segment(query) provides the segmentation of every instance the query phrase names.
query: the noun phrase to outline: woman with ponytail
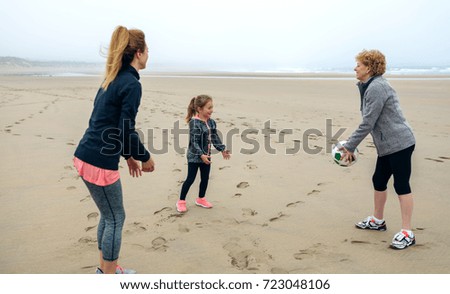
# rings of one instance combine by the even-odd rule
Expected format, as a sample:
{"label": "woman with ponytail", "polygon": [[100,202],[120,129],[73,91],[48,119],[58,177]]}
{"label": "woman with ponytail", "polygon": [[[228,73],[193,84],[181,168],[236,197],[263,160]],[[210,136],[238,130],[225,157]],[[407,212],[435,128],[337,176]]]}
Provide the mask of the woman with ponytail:
{"label": "woman with ponytail", "polygon": [[183,213],[187,211],[186,202],[186,197],[188,192],[196,177],[198,170],[200,170],[201,180],[199,190],[199,196],[195,201],[195,205],[205,208],[213,208],[212,204],[206,200],[205,196],[209,178],[211,159],[211,145],[221,152],[224,159],[230,159],[230,153],[222,143],[217,133],[216,125],[215,121],[211,118],[213,111],[213,102],[211,97],[207,95],[201,95],[192,98],[188,106],[186,120],[189,125],[189,146],[187,154],[188,166],[188,171],[187,178],[183,184],[179,199],[176,204],[177,211]]}
{"label": "woman with ponytail", "polygon": [[150,154],[141,142],[135,128],[135,120],[141,100],[142,90],[138,71],[145,68],[148,58],[148,50],[143,32],[135,29],[130,30],[119,25],[112,34],[107,58],[105,78],[95,98],[93,110],[89,121],[89,125],[75,152],[74,164],[80,176],[83,180],[100,212],[100,218],[97,235],[100,263],[96,273],[135,273],[134,270],[124,269],[117,264],[121,245],[122,229],[124,224],[125,216],[121,183],[118,168],[121,155],[126,159],[131,177],[139,177],[144,172],[153,172],[154,164]]}

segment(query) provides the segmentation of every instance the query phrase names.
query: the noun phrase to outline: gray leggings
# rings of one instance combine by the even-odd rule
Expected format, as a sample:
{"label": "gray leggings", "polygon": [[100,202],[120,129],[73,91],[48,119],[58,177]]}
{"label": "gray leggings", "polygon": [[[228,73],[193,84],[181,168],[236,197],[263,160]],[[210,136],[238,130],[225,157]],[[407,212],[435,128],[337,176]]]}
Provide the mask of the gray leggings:
{"label": "gray leggings", "polygon": [[84,181],[90,193],[100,212],[100,219],[97,233],[98,249],[102,251],[103,259],[107,261],[114,261],[118,259],[121,245],[122,231],[125,218],[125,213],[123,205],[123,197],[120,179],[113,184],[106,186],[100,186]]}

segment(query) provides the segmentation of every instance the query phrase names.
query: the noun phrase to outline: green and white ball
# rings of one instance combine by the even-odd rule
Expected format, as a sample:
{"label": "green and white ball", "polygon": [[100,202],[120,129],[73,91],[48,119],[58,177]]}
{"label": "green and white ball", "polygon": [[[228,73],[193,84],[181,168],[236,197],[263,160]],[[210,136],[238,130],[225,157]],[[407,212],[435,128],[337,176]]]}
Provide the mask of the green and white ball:
{"label": "green and white ball", "polygon": [[352,162],[346,161],[341,160],[342,156],[343,158],[344,151],[340,151],[339,149],[344,146],[345,148],[345,143],[348,141],[339,141],[337,144],[333,145],[332,151],[332,155],[333,161],[337,164],[341,166],[347,167],[352,165],[356,163],[357,161],[359,156],[358,149],[356,148],[353,154],[354,154],[354,157]]}

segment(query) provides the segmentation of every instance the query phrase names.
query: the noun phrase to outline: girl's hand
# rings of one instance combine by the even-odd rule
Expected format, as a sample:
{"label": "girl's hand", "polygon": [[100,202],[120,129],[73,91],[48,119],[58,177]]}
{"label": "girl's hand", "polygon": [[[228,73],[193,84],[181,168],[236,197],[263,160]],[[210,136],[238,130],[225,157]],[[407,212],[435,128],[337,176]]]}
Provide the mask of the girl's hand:
{"label": "girl's hand", "polygon": [[142,163],[142,170],[145,172],[153,172],[155,169],[155,164],[152,157],[147,161]]}
{"label": "girl's hand", "polygon": [[231,155],[231,154],[229,150],[224,150],[223,152],[222,150],[222,155],[225,160],[226,160],[230,159]]}
{"label": "girl's hand", "polygon": [[354,158],[354,153],[349,151],[344,147],[339,148],[340,151],[344,151],[344,153],[340,160],[346,162],[352,163],[352,161],[353,161],[355,157]]}
{"label": "girl's hand", "polygon": [[128,160],[127,158],[127,163],[129,168],[129,172],[132,177],[137,177],[142,176],[142,173],[141,168],[139,162],[135,160],[131,157]]}
{"label": "girl's hand", "polygon": [[203,162],[208,165],[211,164],[210,158],[212,157],[204,154],[202,155],[200,156],[202,157],[200,157]]}

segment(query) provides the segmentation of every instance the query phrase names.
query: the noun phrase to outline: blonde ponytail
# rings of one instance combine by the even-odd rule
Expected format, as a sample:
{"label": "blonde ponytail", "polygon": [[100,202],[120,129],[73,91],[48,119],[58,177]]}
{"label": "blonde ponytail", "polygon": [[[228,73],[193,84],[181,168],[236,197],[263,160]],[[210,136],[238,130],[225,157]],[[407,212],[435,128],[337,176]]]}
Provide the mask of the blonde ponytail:
{"label": "blonde ponytail", "polygon": [[108,52],[106,65],[105,78],[101,86],[106,91],[109,85],[117,76],[120,70],[124,64],[130,64],[134,57],[135,53],[139,50],[143,53],[146,49],[145,36],[143,32],[135,29],[129,30],[122,26],[117,26],[112,35]]}
{"label": "blonde ponytail", "polygon": [[129,36],[128,29],[122,26],[118,26],[114,31],[111,38],[106,65],[105,79],[102,85],[102,89],[106,90],[110,83],[114,80],[122,66],[122,60],[123,54],[129,42]]}

